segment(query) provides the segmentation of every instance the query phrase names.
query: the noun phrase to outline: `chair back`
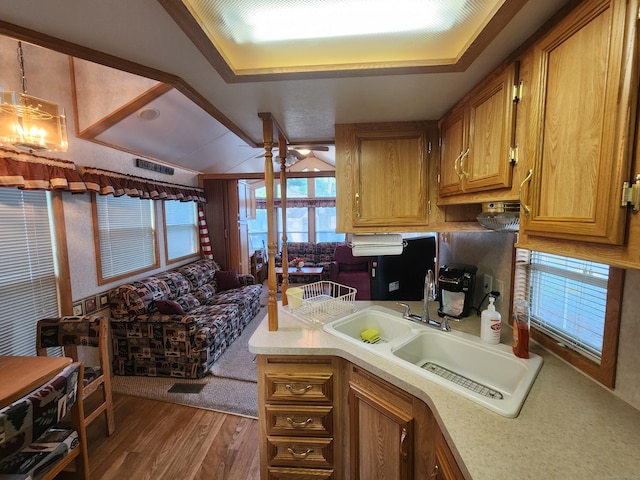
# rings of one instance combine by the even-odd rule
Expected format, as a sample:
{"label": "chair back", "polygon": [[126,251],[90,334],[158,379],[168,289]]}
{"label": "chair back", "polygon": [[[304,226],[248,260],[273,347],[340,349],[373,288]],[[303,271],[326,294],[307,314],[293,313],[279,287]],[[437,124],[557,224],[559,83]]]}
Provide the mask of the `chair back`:
{"label": "chair back", "polygon": [[51,380],[25,396],[0,410],[0,461],[11,457],[25,448],[42,436],[45,432],[56,425],[71,409],[82,394],[82,384],[79,380],[82,374],[82,363],[76,362],[68,366]]}
{"label": "chair back", "polygon": [[351,247],[347,245],[340,245],[335,248],[334,255],[334,260],[338,263],[340,270],[360,271],[368,271],[369,265],[369,257],[357,257],[353,256]]}

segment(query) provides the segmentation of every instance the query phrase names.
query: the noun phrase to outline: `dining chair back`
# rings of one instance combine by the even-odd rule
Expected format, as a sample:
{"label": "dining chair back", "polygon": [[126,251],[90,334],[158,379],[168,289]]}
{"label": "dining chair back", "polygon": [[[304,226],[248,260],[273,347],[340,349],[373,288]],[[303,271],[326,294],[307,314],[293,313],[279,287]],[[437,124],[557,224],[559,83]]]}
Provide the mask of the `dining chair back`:
{"label": "dining chair back", "polygon": [[[83,406],[83,386],[80,380],[83,374],[83,365],[79,361],[69,365],[52,379],[25,396],[0,409],[0,478],[34,478],[44,480],[51,480],[75,460],[75,468],[70,474],[72,478],[79,480],[89,480],[89,467]],[[70,428],[60,421],[70,422]]]}
{"label": "dining chair back", "polygon": [[91,400],[87,405],[95,406],[86,413],[85,425],[87,425],[104,413],[108,435],[112,434],[115,429],[111,384],[111,374],[108,335],[108,317],[92,315],[41,319],[37,324],[37,354],[41,356],[48,356],[48,348],[61,347],[64,355],[70,357],[75,361],[81,361],[78,348],[88,347],[97,351],[97,366],[88,366],[85,360],[83,384],[85,400],[92,396]]}

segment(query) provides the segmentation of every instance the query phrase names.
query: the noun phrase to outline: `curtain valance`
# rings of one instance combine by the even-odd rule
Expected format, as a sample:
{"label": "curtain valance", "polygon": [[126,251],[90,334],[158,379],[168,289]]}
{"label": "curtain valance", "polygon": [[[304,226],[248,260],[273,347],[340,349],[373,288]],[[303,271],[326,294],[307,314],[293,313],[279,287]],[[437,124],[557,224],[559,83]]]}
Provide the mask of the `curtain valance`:
{"label": "curtain valance", "polygon": [[[287,208],[298,208],[321,207],[335,207],[335,198],[290,198],[288,197],[286,201],[287,205]],[[266,199],[256,199],[256,208],[266,209]],[[281,207],[281,198],[274,198],[274,205],[277,209]]]}
{"label": "curtain valance", "polygon": [[27,152],[19,152],[0,147],[0,187],[16,187],[26,190],[53,190],[58,189],[78,193],[84,193],[87,189],[83,180],[76,170],[76,165],[72,162],[66,160],[33,155]]}
{"label": "curtain valance", "polygon": [[82,174],[87,190],[103,195],[113,195],[117,197],[124,195],[154,200],[168,200],[191,201],[202,203],[206,202],[203,189],[167,183],[121,173],[89,167],[82,167]]}

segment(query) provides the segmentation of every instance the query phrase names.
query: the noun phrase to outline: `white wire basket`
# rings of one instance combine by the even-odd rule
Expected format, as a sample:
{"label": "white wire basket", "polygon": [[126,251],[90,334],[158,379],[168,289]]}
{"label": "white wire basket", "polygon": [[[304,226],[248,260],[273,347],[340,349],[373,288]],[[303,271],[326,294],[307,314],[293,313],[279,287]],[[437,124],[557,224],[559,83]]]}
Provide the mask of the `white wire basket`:
{"label": "white wire basket", "polygon": [[314,283],[288,288],[286,293],[288,302],[288,309],[295,317],[312,325],[321,325],[334,318],[355,311],[355,300],[357,289],[330,281],[320,281]]}

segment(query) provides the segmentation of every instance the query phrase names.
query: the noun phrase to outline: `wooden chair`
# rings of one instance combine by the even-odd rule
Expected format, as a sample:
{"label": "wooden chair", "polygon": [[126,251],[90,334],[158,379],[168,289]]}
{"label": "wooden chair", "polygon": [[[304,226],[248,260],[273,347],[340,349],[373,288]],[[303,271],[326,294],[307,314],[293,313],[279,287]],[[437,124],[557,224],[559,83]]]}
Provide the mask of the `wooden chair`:
{"label": "wooden chair", "polygon": [[[37,355],[42,356],[48,356],[47,349],[53,347],[61,347],[64,355],[73,358],[75,362],[81,360],[78,354],[78,347],[90,347],[97,349],[98,360],[99,366],[84,366],[84,400],[92,396],[90,405],[98,404],[87,413],[84,420],[85,426],[104,413],[108,435],[112,434],[115,429],[111,384],[111,373],[108,336],[108,317],[86,315],[82,317],[67,317],[44,319],[37,322]],[[95,393],[102,389],[102,397]]]}
{"label": "wooden chair", "polygon": [[251,257],[251,273],[254,277],[256,284],[259,284],[263,283],[266,276],[266,270],[267,268],[265,260],[265,253],[263,249],[256,249]]}
{"label": "wooden chair", "polygon": [[[41,480],[52,480],[65,469],[65,475],[78,480],[89,480],[90,476],[83,405],[83,387],[81,379],[83,375],[83,365],[78,361],[68,366],[51,380],[27,395],[0,410],[0,424],[3,428],[0,437],[0,478],[41,478]],[[75,470],[67,472],[67,468],[75,460]],[[69,427],[62,423],[58,423],[61,419],[70,423]]]}

